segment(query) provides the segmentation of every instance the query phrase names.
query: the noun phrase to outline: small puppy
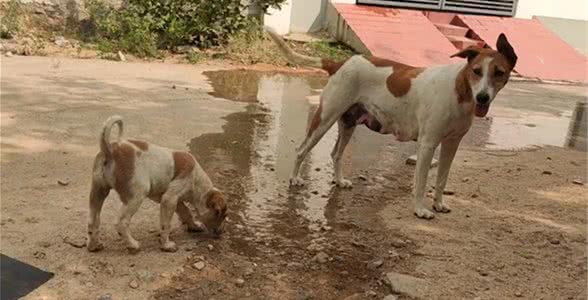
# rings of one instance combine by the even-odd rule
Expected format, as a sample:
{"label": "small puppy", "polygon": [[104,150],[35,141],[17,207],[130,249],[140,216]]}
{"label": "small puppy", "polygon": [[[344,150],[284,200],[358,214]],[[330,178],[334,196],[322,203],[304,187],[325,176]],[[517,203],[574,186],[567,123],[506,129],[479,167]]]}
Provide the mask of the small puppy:
{"label": "small puppy", "polygon": [[[100,151],[96,156],[94,162],[91,192],[89,197],[90,207],[87,248],[91,252],[101,250],[105,247],[99,242],[100,213],[105,199],[112,188],[117,192],[123,204],[116,229],[126,242],[131,253],[139,251],[140,243],[131,236],[129,229],[131,219],[146,197],[160,203],[160,218],[161,230],[160,234],[161,250],[168,252],[177,251],[177,246],[170,238],[170,223],[175,211],[189,231],[201,232],[207,229],[218,236],[222,233],[227,212],[227,207],[223,194],[215,188],[209,177],[190,153],[182,151],[176,151],[137,140],[121,140],[123,129],[123,123],[120,116],[111,116],[104,124],[100,138]],[[195,220],[190,208],[184,202],[190,203],[200,218],[199,209],[206,209],[204,224]],[[119,135],[115,142],[110,142],[110,134],[114,124],[119,126]]]}

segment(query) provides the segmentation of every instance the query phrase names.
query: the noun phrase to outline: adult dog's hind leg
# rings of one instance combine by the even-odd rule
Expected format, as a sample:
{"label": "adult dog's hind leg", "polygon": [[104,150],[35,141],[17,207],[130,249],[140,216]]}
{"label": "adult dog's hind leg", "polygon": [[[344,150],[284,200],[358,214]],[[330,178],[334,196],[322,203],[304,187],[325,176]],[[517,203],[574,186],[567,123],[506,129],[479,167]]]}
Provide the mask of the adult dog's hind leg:
{"label": "adult dog's hind leg", "polygon": [[338,121],[338,136],[337,141],[335,145],[331,154],[332,159],[334,164],[335,182],[338,186],[346,188],[350,188],[352,186],[352,182],[343,178],[342,171],[342,167],[341,160],[345,149],[352,136],[355,129],[355,125],[349,126],[340,118]]}
{"label": "adult dog's hind leg", "polygon": [[297,155],[293,171],[291,175],[290,182],[290,186],[300,186],[304,185],[304,181],[299,175],[300,167],[306,156],[330,128],[339,117],[340,116],[327,115],[319,105],[318,111],[316,111],[310,126],[307,136],[297,151]]}

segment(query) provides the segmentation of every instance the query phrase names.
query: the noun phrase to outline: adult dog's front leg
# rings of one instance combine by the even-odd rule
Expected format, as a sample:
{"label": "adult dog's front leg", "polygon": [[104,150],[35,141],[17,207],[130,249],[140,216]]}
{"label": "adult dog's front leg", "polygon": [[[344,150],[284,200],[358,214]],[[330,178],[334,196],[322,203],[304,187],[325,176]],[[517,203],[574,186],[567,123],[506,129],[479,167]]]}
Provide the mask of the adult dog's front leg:
{"label": "adult dog's front leg", "polygon": [[434,218],[434,213],[424,207],[424,198],[428,174],[435,149],[437,145],[423,142],[419,147],[417,158],[415,177],[415,188],[413,202],[416,217],[430,219]]}
{"label": "adult dog's front leg", "polygon": [[459,139],[455,139],[444,141],[441,146],[441,151],[436,183],[435,198],[433,207],[435,211],[443,213],[448,213],[452,210],[443,202],[443,193],[446,185],[449,172],[452,163],[459,145],[461,138],[457,138]]}

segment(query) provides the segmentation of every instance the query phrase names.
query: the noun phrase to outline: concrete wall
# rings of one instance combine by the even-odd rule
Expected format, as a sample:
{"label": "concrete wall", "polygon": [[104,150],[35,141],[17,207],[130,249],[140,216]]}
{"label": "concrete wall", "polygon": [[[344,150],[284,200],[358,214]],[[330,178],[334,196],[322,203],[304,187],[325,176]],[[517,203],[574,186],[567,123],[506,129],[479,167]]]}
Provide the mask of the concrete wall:
{"label": "concrete wall", "polygon": [[588,20],[588,0],[519,0],[517,10],[516,17],[521,18],[531,18],[534,16],[544,16],[569,19],[582,20]]}
{"label": "concrete wall", "polygon": [[559,36],[563,40],[578,51],[588,57],[588,21],[576,20],[557,18],[538,16],[537,19],[541,21],[543,25]]}
{"label": "concrete wall", "polygon": [[283,34],[291,32],[311,32],[318,31],[324,28],[326,21],[326,14],[328,2],[339,3],[355,4],[357,0],[288,0],[283,5],[281,10],[270,10],[268,15],[264,16],[264,23],[269,26],[274,27],[278,33]]}

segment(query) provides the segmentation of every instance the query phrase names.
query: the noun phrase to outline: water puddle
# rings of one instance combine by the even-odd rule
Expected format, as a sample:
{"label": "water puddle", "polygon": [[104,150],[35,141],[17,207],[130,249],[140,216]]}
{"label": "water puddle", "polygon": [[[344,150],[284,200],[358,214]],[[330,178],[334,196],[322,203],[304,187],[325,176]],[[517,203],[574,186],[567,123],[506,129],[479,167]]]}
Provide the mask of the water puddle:
{"label": "water puddle", "polygon": [[[302,177],[306,179],[307,186],[299,191],[288,188],[288,181],[295,157],[295,150],[303,139],[309,122],[318,104],[318,96],[326,81],[326,77],[299,76],[249,71],[217,71],[205,73],[214,90],[211,94],[219,98],[248,103],[245,111],[228,115],[222,133],[207,134],[194,138],[191,142],[191,148],[208,171],[223,172],[223,178],[229,178],[223,185],[235,184],[241,207],[237,213],[258,236],[267,236],[278,230],[283,233],[295,235],[294,225],[302,219],[306,226],[326,226],[337,212],[339,191],[334,188],[332,182],[332,165],[330,154],[337,136],[336,125],[331,129],[308,156],[301,170]],[[463,142],[467,146],[500,149],[520,148],[530,145],[554,145],[586,150],[586,106],[581,96],[572,96],[578,98],[577,105],[573,108],[573,101],[549,101],[530,96],[528,90],[514,90],[498,100],[492,107],[494,117],[476,120],[472,129]],[[411,178],[411,169],[404,166],[404,159],[416,151],[416,143],[397,143],[392,136],[381,136],[362,127],[357,129],[345,153],[344,160],[344,172],[357,183],[359,174],[369,174],[370,180],[377,183],[371,188],[380,188],[389,184],[399,184],[393,182],[398,175]]]}

